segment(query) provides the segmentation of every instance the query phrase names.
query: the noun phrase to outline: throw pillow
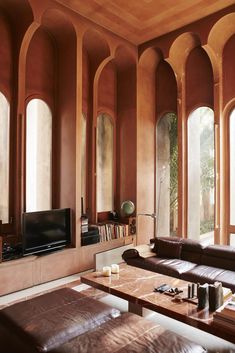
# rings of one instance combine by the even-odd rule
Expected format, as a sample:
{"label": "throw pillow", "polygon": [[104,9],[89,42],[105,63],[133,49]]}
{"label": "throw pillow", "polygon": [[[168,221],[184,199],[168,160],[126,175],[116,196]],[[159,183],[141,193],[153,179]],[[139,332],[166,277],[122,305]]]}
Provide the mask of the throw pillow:
{"label": "throw pillow", "polygon": [[179,259],[181,257],[181,253],[182,243],[180,242],[176,242],[168,240],[158,239],[157,246],[157,257],[166,258],[175,258]]}
{"label": "throw pillow", "polygon": [[136,258],[139,257],[139,252],[135,249],[127,249],[127,251],[126,249],[122,255],[122,258],[125,260],[132,258]]}

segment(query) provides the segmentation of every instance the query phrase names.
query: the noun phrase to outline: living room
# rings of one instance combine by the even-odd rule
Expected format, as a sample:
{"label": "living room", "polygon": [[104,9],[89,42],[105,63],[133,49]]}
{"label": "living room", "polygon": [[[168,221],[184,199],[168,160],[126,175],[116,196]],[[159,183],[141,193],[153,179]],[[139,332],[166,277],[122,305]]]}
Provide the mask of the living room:
{"label": "living room", "polygon": [[[0,30],[1,36],[0,75],[1,143],[0,160],[1,164],[0,187],[1,193],[0,210],[2,245],[4,249],[19,247],[24,240],[23,217],[24,213],[70,209],[71,225],[71,243],[61,251],[49,252],[44,256],[33,253],[0,263],[0,295],[2,296],[95,268],[94,256],[98,253],[131,244],[135,245],[150,244],[150,239],[165,236],[176,236],[202,242],[206,244],[235,245],[235,220],[234,216],[235,198],[234,182],[235,76],[234,60],[235,42],[234,1],[181,1],[177,4],[148,1],[119,2],[52,0],[8,0],[0,3]],[[121,224],[135,223],[135,231],[81,247],[82,234],[81,226],[85,216],[90,228],[100,222],[107,224],[112,220]],[[122,214],[122,203],[131,200],[135,209],[129,217]]]}

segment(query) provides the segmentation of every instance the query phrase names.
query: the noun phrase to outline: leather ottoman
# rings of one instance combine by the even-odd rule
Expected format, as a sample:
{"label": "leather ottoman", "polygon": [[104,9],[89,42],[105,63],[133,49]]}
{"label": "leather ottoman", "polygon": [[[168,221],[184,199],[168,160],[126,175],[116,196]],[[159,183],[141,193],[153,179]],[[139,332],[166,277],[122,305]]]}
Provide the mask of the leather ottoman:
{"label": "leather ottoman", "polygon": [[0,342],[1,352],[6,353],[24,353],[47,352],[84,333],[98,326],[115,317],[120,315],[119,310],[112,308],[107,305],[85,296],[78,292],[69,288],[63,288],[34,298],[26,301],[9,306],[0,311]]}
{"label": "leather ottoman", "polygon": [[53,350],[51,353],[112,353],[116,352],[121,353],[198,353],[207,352],[201,346],[186,339],[172,332],[167,330],[155,323],[144,319],[134,314],[126,313],[101,325],[93,330],[81,335],[76,338]]}

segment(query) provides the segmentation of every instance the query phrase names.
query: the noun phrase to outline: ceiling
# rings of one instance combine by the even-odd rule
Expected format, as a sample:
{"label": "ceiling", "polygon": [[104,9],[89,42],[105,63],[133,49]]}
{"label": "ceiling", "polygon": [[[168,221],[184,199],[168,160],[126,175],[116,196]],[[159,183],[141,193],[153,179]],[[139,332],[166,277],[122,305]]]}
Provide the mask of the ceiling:
{"label": "ceiling", "polygon": [[162,35],[199,19],[213,13],[230,5],[234,4],[234,0],[55,0],[103,27],[137,45]]}

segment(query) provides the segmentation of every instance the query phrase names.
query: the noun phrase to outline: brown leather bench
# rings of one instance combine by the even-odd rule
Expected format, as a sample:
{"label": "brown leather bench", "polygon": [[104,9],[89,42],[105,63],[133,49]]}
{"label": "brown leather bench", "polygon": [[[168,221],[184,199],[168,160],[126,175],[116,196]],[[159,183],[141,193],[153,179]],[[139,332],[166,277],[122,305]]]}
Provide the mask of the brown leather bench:
{"label": "brown leather bench", "polygon": [[41,352],[60,353],[98,353],[119,352],[142,353],[146,352],[163,353],[199,353],[206,352],[201,346],[186,339],[136,315],[127,313],[121,315],[119,310],[112,308],[107,305],[68,288],[63,288],[23,302],[12,305],[0,311],[0,353],[37,353]]}
{"label": "brown leather bench", "polygon": [[121,315],[118,310],[69,288],[64,288],[7,307],[0,311],[0,352],[7,353],[21,353],[48,352],[73,338],[86,332],[115,317]]}

